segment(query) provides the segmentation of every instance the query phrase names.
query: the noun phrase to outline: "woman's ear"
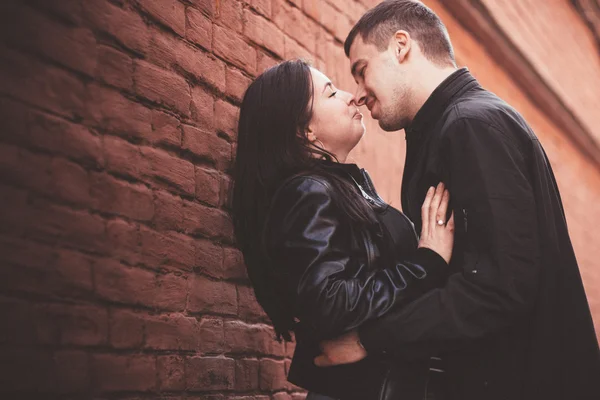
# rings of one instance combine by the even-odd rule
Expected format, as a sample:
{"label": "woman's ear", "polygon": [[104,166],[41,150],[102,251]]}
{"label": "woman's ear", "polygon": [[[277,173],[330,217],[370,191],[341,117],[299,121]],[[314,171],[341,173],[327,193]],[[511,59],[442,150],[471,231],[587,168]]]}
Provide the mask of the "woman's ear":
{"label": "woman's ear", "polygon": [[317,138],[313,130],[309,127],[308,128],[306,131],[306,136],[309,142],[314,142],[318,139]]}

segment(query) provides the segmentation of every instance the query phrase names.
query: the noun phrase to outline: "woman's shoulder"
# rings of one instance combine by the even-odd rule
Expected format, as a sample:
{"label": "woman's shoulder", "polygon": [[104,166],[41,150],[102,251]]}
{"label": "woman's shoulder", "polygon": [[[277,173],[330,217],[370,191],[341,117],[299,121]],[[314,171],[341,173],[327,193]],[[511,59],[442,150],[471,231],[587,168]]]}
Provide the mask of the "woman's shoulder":
{"label": "woman's shoulder", "polygon": [[313,173],[305,173],[299,174],[287,178],[281,183],[275,193],[274,200],[282,194],[310,194],[310,193],[330,195],[333,188],[330,179],[324,176]]}

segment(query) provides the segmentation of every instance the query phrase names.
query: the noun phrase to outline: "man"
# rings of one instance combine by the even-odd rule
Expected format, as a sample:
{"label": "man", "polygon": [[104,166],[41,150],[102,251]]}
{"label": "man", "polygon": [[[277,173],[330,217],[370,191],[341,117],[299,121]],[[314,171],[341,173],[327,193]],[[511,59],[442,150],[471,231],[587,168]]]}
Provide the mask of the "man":
{"label": "man", "polygon": [[[432,291],[405,307],[393,310],[388,315],[336,340],[323,343],[323,354],[315,360],[321,366],[354,362],[372,353],[407,358],[433,356],[438,365],[431,369],[430,376],[442,389],[442,398],[461,400],[478,399],[542,400],[600,399],[600,353],[576,260],[569,237],[561,200],[549,162],[538,140],[521,115],[495,95],[483,89],[466,68],[457,69],[451,44],[446,29],[435,13],[418,1],[388,0],[367,12],[352,29],[344,44],[358,88],[356,97],[387,132],[406,129],[407,153],[402,186],[402,206],[419,232],[421,225],[419,208],[429,187],[442,181],[449,187],[456,224],[456,242],[451,267],[454,272],[443,287]],[[442,225],[448,216],[438,217]]]}

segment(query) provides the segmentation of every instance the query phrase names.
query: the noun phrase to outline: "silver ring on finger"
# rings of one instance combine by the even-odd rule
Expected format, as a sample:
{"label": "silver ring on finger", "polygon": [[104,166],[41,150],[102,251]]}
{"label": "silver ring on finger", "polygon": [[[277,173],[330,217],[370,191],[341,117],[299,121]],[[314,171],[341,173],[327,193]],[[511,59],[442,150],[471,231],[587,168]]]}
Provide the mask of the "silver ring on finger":
{"label": "silver ring on finger", "polygon": [[442,226],[446,223],[441,219],[438,219],[440,220],[437,220],[437,224],[438,226]]}

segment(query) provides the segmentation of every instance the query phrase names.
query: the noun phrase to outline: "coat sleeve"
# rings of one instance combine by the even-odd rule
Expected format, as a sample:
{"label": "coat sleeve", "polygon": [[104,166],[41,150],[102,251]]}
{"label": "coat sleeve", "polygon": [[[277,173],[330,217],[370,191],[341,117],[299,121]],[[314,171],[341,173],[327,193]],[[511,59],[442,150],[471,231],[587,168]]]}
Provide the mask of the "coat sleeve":
{"label": "coat sleeve", "polygon": [[441,256],[429,249],[421,249],[410,259],[396,262],[378,269],[367,267],[367,258],[365,252],[352,254],[350,229],[331,196],[331,189],[327,183],[307,176],[293,179],[277,197],[272,207],[265,237],[267,253],[273,266],[284,283],[280,289],[285,297],[290,298],[304,329],[308,327],[316,339],[333,337],[358,326],[368,320],[383,315],[393,305],[404,304],[441,283],[447,276],[448,266]]}
{"label": "coat sleeve", "polygon": [[443,287],[434,289],[405,307],[392,310],[386,316],[364,326],[359,331],[361,342],[370,353],[388,352],[409,357],[425,352],[455,348],[466,342],[492,334],[510,325],[532,309],[537,290],[540,269],[536,206],[526,159],[523,152],[505,132],[480,120],[463,118],[454,121],[447,131],[441,146],[454,210],[456,223],[457,239],[464,242],[462,254],[454,254],[452,265],[458,267],[459,272],[451,275]]}

